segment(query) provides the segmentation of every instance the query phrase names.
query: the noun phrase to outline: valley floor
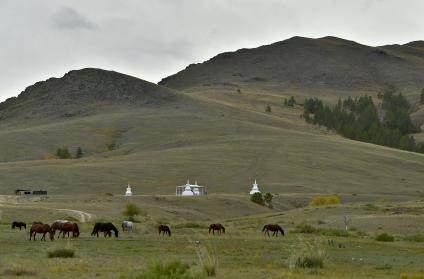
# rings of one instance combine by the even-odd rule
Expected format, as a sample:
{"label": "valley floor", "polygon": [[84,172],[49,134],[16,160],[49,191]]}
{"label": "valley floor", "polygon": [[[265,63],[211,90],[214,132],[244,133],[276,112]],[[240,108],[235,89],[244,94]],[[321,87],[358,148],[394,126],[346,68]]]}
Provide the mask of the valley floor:
{"label": "valley floor", "polygon": [[[424,201],[391,201],[387,198],[378,198],[374,201],[347,202],[341,205],[312,208],[305,205],[300,197],[294,197],[300,204],[283,210],[269,209],[255,205],[242,195],[216,195],[201,199],[184,199],[168,196],[135,196],[130,199],[144,210],[144,214],[138,218],[141,222],[136,224],[136,231],[132,233],[121,232],[118,238],[90,237],[92,225],[96,220],[110,220],[118,227],[123,219],[121,212],[128,199],[121,196],[53,196],[46,199],[1,196],[0,201],[1,222],[0,227],[0,277],[13,277],[23,272],[22,278],[131,278],[143,273],[146,267],[158,262],[164,263],[177,259],[190,266],[190,272],[201,275],[202,269],[198,254],[208,255],[217,260],[217,278],[424,278],[424,240],[418,237],[411,241],[411,236],[424,236]],[[21,220],[30,223],[35,220],[50,223],[63,218],[79,221],[82,233],[79,239],[61,239],[51,242],[29,241],[28,231],[11,230],[10,223],[14,220]],[[307,255],[318,255],[324,260],[324,268],[303,269],[294,267],[296,260]],[[286,237],[266,237],[261,232],[262,225],[267,223],[279,223],[285,228]],[[57,248],[69,248],[75,251],[76,257],[68,259],[48,258],[47,252]],[[209,223],[223,223],[227,230],[225,235],[208,235],[207,228]],[[160,222],[170,224],[172,237],[158,237],[156,227]],[[374,237],[384,231],[396,237],[394,242],[377,242]],[[348,236],[343,236],[344,225],[341,217],[348,213],[351,219]],[[320,229],[312,233],[301,232],[301,226]],[[274,201],[281,206],[294,198],[280,198]],[[335,244],[329,246],[329,239]]]}

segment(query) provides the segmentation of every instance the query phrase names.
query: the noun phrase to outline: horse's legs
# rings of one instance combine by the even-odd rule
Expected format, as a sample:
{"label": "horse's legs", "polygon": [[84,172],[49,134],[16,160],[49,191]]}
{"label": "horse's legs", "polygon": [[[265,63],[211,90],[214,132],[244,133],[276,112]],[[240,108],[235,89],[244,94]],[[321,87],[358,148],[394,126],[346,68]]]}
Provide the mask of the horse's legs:
{"label": "horse's legs", "polygon": [[30,232],[30,240],[29,238],[30,242],[32,240],[32,236],[33,232],[31,230]]}

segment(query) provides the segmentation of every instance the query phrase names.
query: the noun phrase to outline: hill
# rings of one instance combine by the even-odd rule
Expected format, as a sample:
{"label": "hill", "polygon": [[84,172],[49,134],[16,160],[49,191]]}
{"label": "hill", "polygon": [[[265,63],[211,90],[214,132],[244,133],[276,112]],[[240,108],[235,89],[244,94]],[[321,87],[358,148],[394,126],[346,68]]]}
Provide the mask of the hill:
{"label": "hill", "polygon": [[164,105],[178,101],[178,95],[168,89],[143,80],[116,72],[90,68],[85,69],[71,71],[60,78],[51,78],[45,81],[38,82],[28,87],[17,97],[11,98],[0,104],[0,125],[4,125],[4,123],[13,121],[15,125],[21,120],[26,122],[31,121],[50,120],[53,118],[71,118],[90,115],[108,111],[120,107],[134,106],[141,107],[150,107]]}
{"label": "hill", "polygon": [[412,42],[408,44],[376,47],[371,47],[354,42],[334,37],[327,37],[316,39],[294,37],[290,39],[251,49],[241,49],[234,52],[222,53],[202,63],[190,65],[185,69],[174,75],[164,78],[159,84],[172,88],[181,89],[222,85],[231,86],[241,86],[250,85],[259,86],[286,91],[297,90],[304,92],[335,91],[340,95],[344,91],[377,91],[388,84],[393,85],[407,92],[417,93],[424,85],[424,50],[422,41]]}

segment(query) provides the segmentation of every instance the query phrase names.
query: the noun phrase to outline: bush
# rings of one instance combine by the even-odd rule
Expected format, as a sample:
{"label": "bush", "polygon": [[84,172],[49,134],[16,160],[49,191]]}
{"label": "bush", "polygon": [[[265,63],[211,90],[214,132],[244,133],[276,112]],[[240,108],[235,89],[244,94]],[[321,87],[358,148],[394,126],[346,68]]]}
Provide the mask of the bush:
{"label": "bush", "polygon": [[189,265],[185,264],[178,260],[163,264],[158,262],[150,266],[141,274],[133,277],[128,278],[141,279],[165,279],[169,278],[176,279],[193,279],[198,278],[191,275],[189,271]]}
{"label": "bush", "polygon": [[268,192],[269,193],[267,193],[263,196],[264,202],[269,208],[273,208],[273,206],[272,202],[273,196],[272,194]]}
{"label": "bush", "polygon": [[260,205],[264,206],[265,203],[262,193],[258,192],[256,193],[255,193],[250,197],[251,201]]}
{"label": "bush", "polygon": [[59,248],[48,252],[48,258],[73,258],[75,257],[75,253],[72,249],[64,248]]}
{"label": "bush", "polygon": [[307,256],[303,257],[299,257],[296,261],[296,267],[299,268],[322,268],[324,267],[324,263],[323,258],[315,256]]}
{"label": "bush", "polygon": [[78,147],[76,151],[75,158],[77,158],[78,159],[83,157],[83,153],[81,147]]}
{"label": "bush", "polygon": [[269,113],[271,112],[271,106],[267,105],[266,108],[266,110],[265,111]]}
{"label": "bush", "polygon": [[391,235],[387,233],[384,233],[377,235],[375,239],[378,241],[387,242],[392,242],[394,241],[394,237]]}
{"label": "bush", "polygon": [[58,148],[56,151],[55,155],[60,159],[68,159],[72,156],[71,155],[67,147],[63,147],[65,148]]}
{"label": "bush", "polygon": [[326,205],[339,204],[340,204],[340,199],[338,196],[334,195],[330,195],[328,196],[318,196],[312,197],[312,198],[309,203],[309,205],[310,207]]}
{"label": "bush", "polygon": [[131,221],[135,221],[134,218],[134,217],[138,215],[142,215],[143,213],[143,211],[136,205],[132,203],[127,203],[122,213],[125,216]]}

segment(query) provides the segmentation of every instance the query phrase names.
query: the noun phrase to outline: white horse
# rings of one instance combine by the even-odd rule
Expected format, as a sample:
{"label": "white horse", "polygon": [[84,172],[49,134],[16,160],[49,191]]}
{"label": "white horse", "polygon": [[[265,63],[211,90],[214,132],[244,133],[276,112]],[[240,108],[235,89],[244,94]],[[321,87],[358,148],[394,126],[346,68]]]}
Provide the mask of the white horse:
{"label": "white horse", "polygon": [[131,233],[134,229],[134,227],[135,227],[133,222],[129,221],[123,221],[121,226],[123,231],[127,231],[130,232],[131,230]]}

